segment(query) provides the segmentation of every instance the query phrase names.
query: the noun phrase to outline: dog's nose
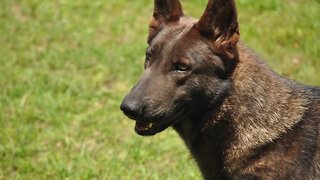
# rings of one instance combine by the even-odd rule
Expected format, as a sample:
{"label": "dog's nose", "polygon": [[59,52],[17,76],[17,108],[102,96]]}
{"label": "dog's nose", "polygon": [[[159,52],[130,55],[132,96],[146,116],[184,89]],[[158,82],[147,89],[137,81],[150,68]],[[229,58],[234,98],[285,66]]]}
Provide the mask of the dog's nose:
{"label": "dog's nose", "polygon": [[140,117],[142,112],[142,108],[141,104],[137,101],[133,100],[128,99],[130,98],[125,97],[120,106],[120,108],[126,116],[127,116],[131,119],[135,119],[135,120],[139,118]]}

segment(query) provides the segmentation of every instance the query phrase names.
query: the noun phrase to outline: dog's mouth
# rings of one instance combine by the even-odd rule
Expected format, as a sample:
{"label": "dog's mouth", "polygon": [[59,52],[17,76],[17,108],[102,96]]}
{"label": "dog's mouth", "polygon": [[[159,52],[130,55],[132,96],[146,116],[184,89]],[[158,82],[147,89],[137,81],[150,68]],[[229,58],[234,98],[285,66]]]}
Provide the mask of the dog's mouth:
{"label": "dog's mouth", "polygon": [[150,136],[162,131],[169,127],[172,124],[162,124],[147,122],[136,122],[135,126],[135,130],[137,134],[144,136]]}
{"label": "dog's mouth", "polygon": [[135,130],[137,134],[144,136],[149,136],[154,135],[158,133],[163,131],[178,121],[185,117],[187,111],[186,108],[180,108],[180,109],[174,112],[172,116],[165,121],[164,120],[146,121],[140,122],[142,121],[136,121],[135,126]]}

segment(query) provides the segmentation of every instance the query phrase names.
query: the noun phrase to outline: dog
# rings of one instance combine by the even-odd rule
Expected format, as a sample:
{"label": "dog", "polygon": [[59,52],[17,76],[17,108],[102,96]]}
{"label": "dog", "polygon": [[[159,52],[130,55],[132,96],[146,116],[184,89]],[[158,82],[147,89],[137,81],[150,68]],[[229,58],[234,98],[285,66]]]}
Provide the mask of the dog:
{"label": "dog", "polygon": [[146,136],[153,135],[170,127],[174,128],[184,141],[198,165],[204,179],[320,179],[320,88],[303,85],[283,77],[270,70],[265,63],[239,40],[240,35],[236,8],[234,0],[209,0],[206,9],[199,20],[184,15],[181,5],[179,0],[155,0],[153,16],[149,25],[148,47],[146,51],[145,68],[141,78],[122,102],[120,108],[127,117],[136,121],[135,130],[139,135]]}

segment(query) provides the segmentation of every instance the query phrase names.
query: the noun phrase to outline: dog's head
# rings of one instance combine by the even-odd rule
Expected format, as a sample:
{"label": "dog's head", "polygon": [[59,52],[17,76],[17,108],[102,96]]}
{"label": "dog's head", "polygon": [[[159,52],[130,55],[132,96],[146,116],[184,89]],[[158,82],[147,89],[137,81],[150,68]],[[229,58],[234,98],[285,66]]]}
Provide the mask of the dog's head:
{"label": "dog's head", "polygon": [[199,21],[190,17],[184,16],[179,0],[155,0],[153,17],[149,26],[148,47],[146,51],[145,66],[145,70],[140,80],[122,102],[121,109],[129,118],[136,120],[135,131],[141,135],[153,135],[180,121],[202,109],[214,106],[226,93],[230,85],[230,77],[237,63],[238,58],[237,49],[237,44],[239,37],[239,31],[236,10],[234,0],[210,0],[204,13]]}

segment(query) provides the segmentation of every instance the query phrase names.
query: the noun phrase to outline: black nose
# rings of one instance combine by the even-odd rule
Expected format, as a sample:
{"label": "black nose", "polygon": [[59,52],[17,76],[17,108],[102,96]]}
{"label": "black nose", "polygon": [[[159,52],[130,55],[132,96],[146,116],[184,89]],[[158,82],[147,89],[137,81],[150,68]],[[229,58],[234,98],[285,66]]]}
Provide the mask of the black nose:
{"label": "black nose", "polygon": [[125,97],[122,102],[120,108],[126,116],[127,116],[131,119],[135,119],[136,120],[141,116],[142,112],[142,107],[140,102],[136,100],[133,100],[127,97]]}

